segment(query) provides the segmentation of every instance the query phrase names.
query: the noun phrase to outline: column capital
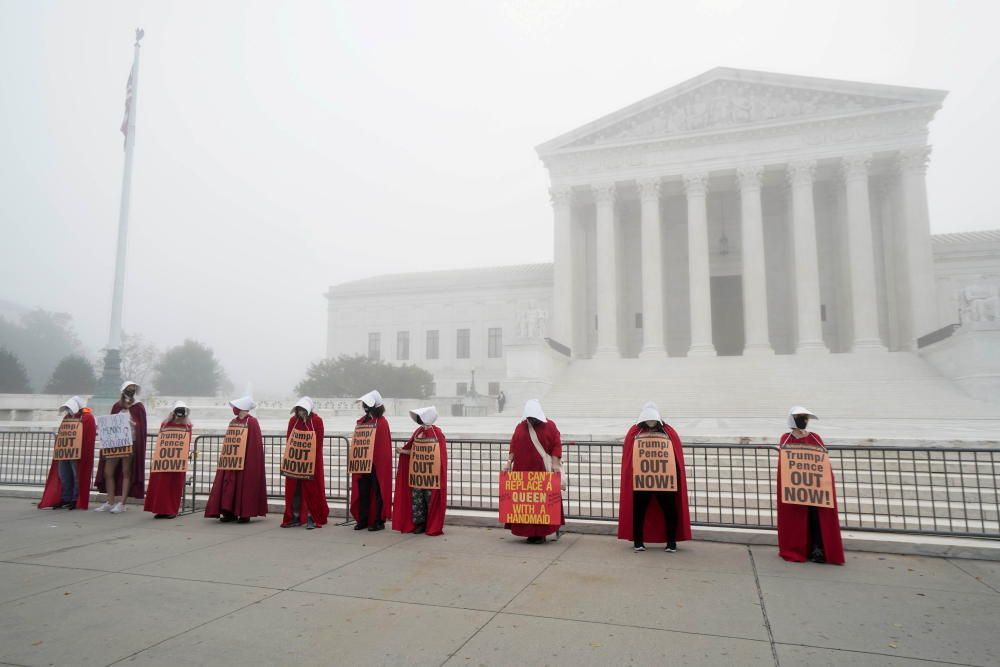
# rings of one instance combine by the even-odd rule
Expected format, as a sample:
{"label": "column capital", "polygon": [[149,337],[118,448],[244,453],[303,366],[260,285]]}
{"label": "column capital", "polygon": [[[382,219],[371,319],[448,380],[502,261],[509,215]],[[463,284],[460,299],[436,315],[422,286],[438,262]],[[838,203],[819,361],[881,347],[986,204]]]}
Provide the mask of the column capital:
{"label": "column capital", "polygon": [[609,182],[590,185],[594,196],[595,203],[614,203],[617,194],[615,182]]}
{"label": "column capital", "polygon": [[753,189],[757,189],[761,187],[763,173],[764,169],[762,165],[744,165],[736,168],[739,186],[741,190]]}
{"label": "column capital", "polygon": [[549,189],[550,202],[554,207],[563,206],[568,206],[572,204],[573,192],[572,187],[568,186],[554,186]]}
{"label": "column capital", "polygon": [[709,175],[705,172],[688,173],[683,175],[683,182],[685,193],[689,196],[703,196],[707,194],[709,182]]}
{"label": "column capital", "polygon": [[867,178],[869,169],[872,159],[871,154],[856,154],[842,157],[840,166],[842,175],[845,181],[857,179]]}
{"label": "column capital", "polygon": [[657,177],[638,179],[637,183],[640,199],[647,200],[658,200],[661,192],[661,180]]}
{"label": "column capital", "polygon": [[922,173],[926,173],[932,148],[931,146],[926,145],[924,146],[909,148],[900,150],[896,158],[895,165],[899,172],[912,171]]}
{"label": "column capital", "polygon": [[817,160],[802,160],[788,163],[786,174],[789,185],[793,186],[803,186],[810,185],[814,182],[815,172],[817,164]]}

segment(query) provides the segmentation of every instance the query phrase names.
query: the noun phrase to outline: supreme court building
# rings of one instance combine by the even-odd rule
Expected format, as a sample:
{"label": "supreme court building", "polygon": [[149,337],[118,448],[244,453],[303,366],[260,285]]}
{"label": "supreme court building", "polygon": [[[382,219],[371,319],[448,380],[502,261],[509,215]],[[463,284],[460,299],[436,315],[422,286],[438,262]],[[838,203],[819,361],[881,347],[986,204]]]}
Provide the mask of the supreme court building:
{"label": "supreme court building", "polygon": [[[484,382],[504,382],[506,349],[532,338],[544,339],[571,359],[596,359],[913,351],[919,338],[957,320],[956,290],[977,277],[966,269],[960,234],[939,245],[931,236],[925,177],[930,155],[928,129],[946,96],[944,91],[717,68],[542,144],[536,148],[550,175],[555,247],[552,267],[517,267],[377,277],[330,288],[328,354],[372,353],[371,340],[381,341],[378,357],[398,362],[400,353],[384,343],[407,344],[405,361],[429,368],[438,380],[438,394],[446,395],[473,370],[482,369]],[[976,270],[1000,271],[1000,235],[987,231],[979,238]],[[421,357],[430,330],[438,341],[453,335],[473,343],[433,348],[435,359]],[[367,321],[358,294],[379,294],[379,310]],[[416,308],[411,297],[419,292],[431,301]]]}

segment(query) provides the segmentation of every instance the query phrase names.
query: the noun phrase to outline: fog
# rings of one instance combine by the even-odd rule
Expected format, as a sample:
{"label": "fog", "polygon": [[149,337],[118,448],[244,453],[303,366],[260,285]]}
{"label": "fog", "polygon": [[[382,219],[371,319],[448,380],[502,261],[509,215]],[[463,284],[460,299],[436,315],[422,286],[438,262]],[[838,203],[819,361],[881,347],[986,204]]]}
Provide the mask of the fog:
{"label": "fog", "polygon": [[144,27],[123,328],[166,348],[192,337],[214,348],[237,388],[251,383],[258,394],[287,395],[309,363],[325,354],[327,286],[382,273],[552,261],[553,246],[547,175],[533,146],[719,65],[951,91],[930,130],[934,152],[927,180],[934,233],[999,227],[992,178],[1000,145],[1000,51],[996,37],[1000,6],[996,2],[720,2],[689,3],[573,2],[297,3],[20,2],[0,1],[0,300],[71,314],[86,351],[95,359],[107,338],[123,158],[121,120],[135,26]]}

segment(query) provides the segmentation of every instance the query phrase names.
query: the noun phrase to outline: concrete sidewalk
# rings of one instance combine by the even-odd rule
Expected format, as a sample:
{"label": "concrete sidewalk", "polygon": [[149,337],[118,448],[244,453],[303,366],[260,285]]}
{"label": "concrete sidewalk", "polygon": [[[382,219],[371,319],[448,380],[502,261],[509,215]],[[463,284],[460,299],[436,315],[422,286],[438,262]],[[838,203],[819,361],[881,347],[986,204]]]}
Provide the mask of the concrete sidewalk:
{"label": "concrete sidewalk", "polygon": [[404,536],[392,532],[368,533],[331,525],[320,530],[280,529],[277,515],[248,525],[222,524],[194,516],[159,522],[134,508],[124,515],[37,510],[31,500],[0,498],[0,662],[20,665],[201,664],[290,665],[748,665],[1000,665],[1000,563],[849,552],[847,567],[784,563],[772,547],[699,542],[683,543],[675,555],[655,549],[635,555],[626,543],[599,535],[567,535],[557,543],[530,547],[502,530],[448,526],[444,537]]}

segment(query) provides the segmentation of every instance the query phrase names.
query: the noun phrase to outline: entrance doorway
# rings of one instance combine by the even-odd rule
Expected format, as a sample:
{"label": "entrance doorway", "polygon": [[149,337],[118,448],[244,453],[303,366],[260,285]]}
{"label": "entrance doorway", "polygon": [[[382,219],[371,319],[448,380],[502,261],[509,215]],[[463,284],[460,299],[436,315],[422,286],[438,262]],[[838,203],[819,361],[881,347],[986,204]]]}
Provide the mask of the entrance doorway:
{"label": "entrance doorway", "polygon": [[711,276],[711,299],[713,342],[718,356],[737,356],[742,355],[745,343],[744,328],[744,314],[742,290],[742,276]]}

